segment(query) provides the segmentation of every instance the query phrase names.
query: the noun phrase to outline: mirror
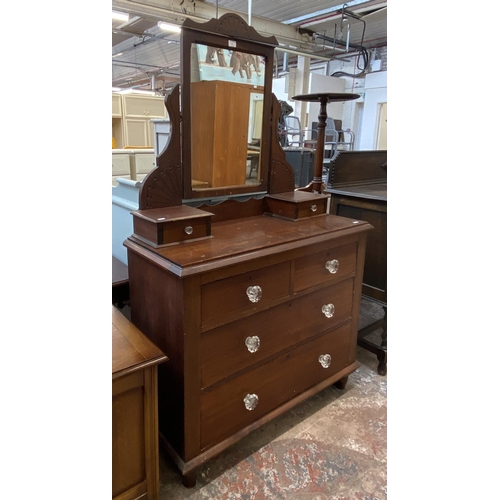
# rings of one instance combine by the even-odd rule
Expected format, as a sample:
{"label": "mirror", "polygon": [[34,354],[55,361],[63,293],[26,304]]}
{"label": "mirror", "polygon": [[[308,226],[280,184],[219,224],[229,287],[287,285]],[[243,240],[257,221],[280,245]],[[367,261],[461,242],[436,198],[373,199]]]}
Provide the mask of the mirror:
{"label": "mirror", "polygon": [[219,19],[200,24],[188,19],[184,22],[181,35],[182,75],[181,107],[182,121],[182,160],[184,199],[197,198],[208,198],[253,193],[266,192],[268,184],[271,127],[272,77],[274,48],[277,44],[275,37],[265,37],[259,34],[240,17],[233,14],[226,14]]}
{"label": "mirror", "polygon": [[218,48],[194,42],[191,46],[191,81],[190,85],[191,101],[191,185],[193,190],[260,184],[260,161],[263,109],[265,62],[261,56],[242,52],[229,48]]}

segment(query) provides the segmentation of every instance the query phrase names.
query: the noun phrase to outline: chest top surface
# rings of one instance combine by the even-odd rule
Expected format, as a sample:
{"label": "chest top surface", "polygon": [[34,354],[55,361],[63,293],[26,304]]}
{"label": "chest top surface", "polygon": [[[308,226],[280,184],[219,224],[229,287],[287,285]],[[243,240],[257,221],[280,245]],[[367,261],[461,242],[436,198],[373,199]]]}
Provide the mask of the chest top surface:
{"label": "chest top surface", "polygon": [[[337,216],[325,215],[293,222],[264,215],[214,223],[212,227],[212,238],[186,242],[161,248],[148,247],[147,252],[155,255],[157,263],[164,262],[164,266],[180,275],[186,275],[227,265],[236,261],[242,262],[317,243],[350,235],[369,230],[372,226],[366,222]],[[140,242],[134,242],[129,239],[125,244],[136,249],[140,249]]]}

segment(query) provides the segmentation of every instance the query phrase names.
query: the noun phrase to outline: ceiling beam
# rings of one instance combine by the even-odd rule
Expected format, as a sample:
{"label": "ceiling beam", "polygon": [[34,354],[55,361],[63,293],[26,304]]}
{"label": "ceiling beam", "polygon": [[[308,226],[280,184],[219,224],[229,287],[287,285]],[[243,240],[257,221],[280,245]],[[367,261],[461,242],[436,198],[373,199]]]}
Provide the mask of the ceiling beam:
{"label": "ceiling beam", "polygon": [[[158,0],[112,0],[112,9],[126,12],[132,15],[137,15],[154,19],[161,19],[181,24],[184,19],[189,18],[198,22],[205,22],[213,18],[220,17],[224,14],[229,13],[236,13],[248,23],[248,15],[243,13],[233,11],[202,2],[196,2],[194,9],[192,3],[180,0],[173,0],[166,5],[167,2]],[[282,23],[257,16],[252,14],[251,19],[251,25],[261,34],[267,36],[274,35],[280,40],[286,41],[288,44],[296,43],[296,48],[311,49],[311,37],[307,34],[300,34],[295,27],[286,25]]]}

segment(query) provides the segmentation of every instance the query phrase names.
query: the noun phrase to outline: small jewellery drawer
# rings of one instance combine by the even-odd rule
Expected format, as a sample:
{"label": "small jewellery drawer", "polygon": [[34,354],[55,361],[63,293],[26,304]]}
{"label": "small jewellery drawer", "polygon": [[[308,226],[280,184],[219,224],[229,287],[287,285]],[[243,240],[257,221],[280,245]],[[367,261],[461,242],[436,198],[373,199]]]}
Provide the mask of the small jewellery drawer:
{"label": "small jewellery drawer", "polygon": [[355,272],[356,268],[356,244],[352,243],[302,257],[295,260],[293,287],[296,292],[330,281],[337,281],[345,276]]}
{"label": "small jewellery drawer", "polygon": [[167,207],[156,209],[137,210],[132,212],[133,220],[134,236],[154,247],[159,247],[188,240],[207,237],[211,236],[211,216],[214,214],[192,207],[181,205],[182,206]]}
{"label": "small jewellery drawer", "polygon": [[271,266],[251,271],[217,281],[202,285],[201,295],[202,307],[202,329],[206,330],[229,322],[242,316],[271,307],[275,301],[289,295],[290,279],[290,262],[288,261]]}
{"label": "small jewellery drawer", "polygon": [[354,283],[352,278],[255,314],[249,317],[241,319],[204,333],[201,339],[201,375],[202,389],[240,370],[244,369],[302,341],[332,329],[351,318],[352,300]]}
{"label": "small jewellery drawer", "polygon": [[268,195],[266,198],[268,213],[274,216],[292,220],[297,220],[327,213],[327,205],[329,197],[325,195],[300,191],[295,191],[272,195]]}
{"label": "small jewellery drawer", "polygon": [[349,323],[309,342],[286,354],[282,355],[259,367],[202,394],[201,399],[201,444],[202,450],[215,444],[244,428],[291,399],[343,369],[348,365],[348,355],[351,338],[350,331],[351,325]]}

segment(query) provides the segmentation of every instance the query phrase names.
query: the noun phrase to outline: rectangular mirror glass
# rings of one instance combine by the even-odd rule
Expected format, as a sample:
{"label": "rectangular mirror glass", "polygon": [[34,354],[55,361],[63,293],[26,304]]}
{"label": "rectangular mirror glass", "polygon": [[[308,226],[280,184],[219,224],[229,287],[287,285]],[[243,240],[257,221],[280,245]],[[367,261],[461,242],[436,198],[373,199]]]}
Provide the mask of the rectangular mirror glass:
{"label": "rectangular mirror glass", "polygon": [[191,185],[193,190],[258,185],[261,181],[260,169],[261,165],[261,138],[264,103],[265,61],[262,56],[243,52],[230,48],[213,47],[198,43],[191,43],[190,87],[191,109]]}

